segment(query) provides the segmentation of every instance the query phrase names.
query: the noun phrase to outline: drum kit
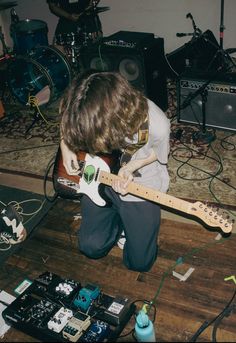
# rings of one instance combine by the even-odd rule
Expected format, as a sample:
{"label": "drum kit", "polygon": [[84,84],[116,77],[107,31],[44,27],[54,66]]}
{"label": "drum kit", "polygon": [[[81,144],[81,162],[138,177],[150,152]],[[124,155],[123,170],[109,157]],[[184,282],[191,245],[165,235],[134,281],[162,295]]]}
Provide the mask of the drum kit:
{"label": "drum kit", "polygon": [[[95,41],[90,34],[80,32],[62,35],[56,37],[56,45],[49,45],[47,36],[48,32],[47,24],[41,20],[30,20],[32,19],[19,20],[14,8],[17,2],[8,2],[0,5],[0,11],[11,8],[11,18],[10,33],[13,40],[13,52],[9,53],[5,43],[3,33],[0,37],[3,48],[3,55],[0,60],[5,59],[7,63],[7,82],[11,92],[21,104],[27,104],[29,96],[36,95],[44,88],[48,86],[50,90],[50,97],[48,103],[51,103],[59,98],[70,83],[73,77],[73,73],[78,70],[78,57],[81,48]],[[96,7],[96,13],[107,11],[110,7]],[[63,46],[65,53],[55,46]]]}

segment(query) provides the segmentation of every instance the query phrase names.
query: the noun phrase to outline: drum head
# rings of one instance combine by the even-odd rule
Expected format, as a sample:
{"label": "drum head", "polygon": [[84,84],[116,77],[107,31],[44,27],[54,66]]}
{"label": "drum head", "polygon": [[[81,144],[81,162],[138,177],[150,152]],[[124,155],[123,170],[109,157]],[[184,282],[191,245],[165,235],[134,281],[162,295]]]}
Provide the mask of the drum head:
{"label": "drum head", "polygon": [[27,34],[33,33],[38,30],[43,30],[44,28],[47,32],[48,30],[47,26],[46,22],[45,22],[41,20],[36,20],[24,19],[26,20],[19,21],[19,22],[14,24],[14,31],[20,34],[24,34],[29,33]]}
{"label": "drum head", "polygon": [[12,60],[8,67],[8,82],[10,89],[16,98],[23,104],[27,104],[29,96],[34,96],[46,86],[49,86],[50,90],[50,98],[49,102],[56,100],[63,92],[70,83],[72,74],[70,65],[63,54],[57,49],[50,47],[38,47],[33,50],[29,57],[23,56],[19,56]]}

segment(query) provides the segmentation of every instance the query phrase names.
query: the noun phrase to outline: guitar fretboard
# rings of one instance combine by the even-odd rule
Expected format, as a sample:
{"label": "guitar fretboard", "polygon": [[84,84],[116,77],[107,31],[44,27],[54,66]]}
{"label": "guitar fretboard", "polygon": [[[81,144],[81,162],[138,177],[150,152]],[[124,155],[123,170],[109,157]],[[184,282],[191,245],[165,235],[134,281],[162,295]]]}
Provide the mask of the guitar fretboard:
{"label": "guitar fretboard", "polygon": [[[149,200],[174,209],[178,209],[178,210],[186,213],[193,214],[194,209],[192,203],[186,201],[158,191],[141,185],[134,182],[131,182],[128,187],[128,192],[133,195]],[[117,175],[102,171],[100,171],[99,176],[99,182],[111,186],[114,179],[120,179]]]}
{"label": "guitar fretboard", "polygon": [[[211,226],[219,226],[226,233],[232,232],[233,225],[235,225],[234,221],[229,222],[227,219],[225,220],[222,215],[219,215],[214,211],[200,202],[196,202],[192,203],[161,192],[141,185],[134,182],[131,182],[128,186],[128,193],[160,204],[194,216],[200,218],[207,224]],[[104,171],[100,171],[98,176],[99,182],[107,185],[112,186],[112,181],[119,178],[119,176]]]}

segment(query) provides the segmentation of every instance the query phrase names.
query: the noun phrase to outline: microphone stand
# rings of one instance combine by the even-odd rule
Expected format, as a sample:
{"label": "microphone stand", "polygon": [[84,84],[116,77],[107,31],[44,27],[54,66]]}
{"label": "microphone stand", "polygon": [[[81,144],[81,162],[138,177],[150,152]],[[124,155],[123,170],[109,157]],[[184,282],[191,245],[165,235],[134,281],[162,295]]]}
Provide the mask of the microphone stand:
{"label": "microphone stand", "polygon": [[199,141],[204,144],[207,143],[209,143],[215,140],[216,138],[214,130],[207,130],[206,127],[206,107],[208,92],[206,88],[201,92],[202,104],[202,130],[197,132],[194,132],[192,136],[193,140],[195,141]]}
{"label": "microphone stand", "polygon": [[188,106],[189,106],[193,99],[194,99],[199,95],[201,95],[202,101],[202,130],[194,133],[192,137],[194,141],[200,141],[204,144],[205,143],[209,143],[215,140],[215,134],[213,130],[207,130],[206,127],[206,106],[208,93],[207,89],[206,89],[208,85],[212,80],[212,78],[207,81],[196,91],[188,96],[180,107],[180,110],[184,109]]}
{"label": "microphone stand", "polygon": [[[202,130],[198,132],[193,133],[193,140],[195,141],[199,140],[203,143],[209,143],[215,140],[216,136],[214,130],[206,130],[206,107],[208,92],[206,88],[219,72],[223,71],[226,72],[232,67],[230,66],[225,66],[222,59],[220,66],[212,76],[212,77],[205,82],[198,90],[191,94],[187,96],[187,97],[180,107],[180,111],[188,106],[189,106],[193,99],[194,99],[199,95],[201,95],[202,101]],[[200,35],[207,41],[217,49],[217,51],[214,56],[212,60],[208,66],[208,70],[217,57],[220,52],[222,58],[223,56],[228,58],[232,65],[235,66],[234,62],[227,52],[223,51],[223,36],[224,26],[223,22],[224,4],[224,0],[221,0],[221,12],[220,35],[220,48],[208,39],[205,36],[199,28],[197,28],[191,13],[186,14],[186,18],[191,18],[194,31],[193,38],[197,37]],[[180,36],[180,34],[177,35]]]}

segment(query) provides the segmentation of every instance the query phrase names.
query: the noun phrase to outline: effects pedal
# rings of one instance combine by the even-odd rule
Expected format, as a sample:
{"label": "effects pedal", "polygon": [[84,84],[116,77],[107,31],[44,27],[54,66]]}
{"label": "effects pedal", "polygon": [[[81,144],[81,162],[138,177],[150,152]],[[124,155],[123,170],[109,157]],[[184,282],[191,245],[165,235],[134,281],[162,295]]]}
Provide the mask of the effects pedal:
{"label": "effects pedal", "polygon": [[110,335],[110,326],[106,323],[100,320],[96,320],[98,321],[93,322],[89,328],[81,337],[81,342],[101,342]]}
{"label": "effects pedal", "polygon": [[72,301],[81,288],[81,284],[72,279],[63,279],[59,276],[50,272],[46,272],[42,274],[36,279],[36,282],[39,290],[41,288],[44,294],[46,293],[48,297],[49,298],[57,302],[62,305],[62,304],[66,307],[70,307]]}
{"label": "effects pedal", "polygon": [[90,316],[84,313],[79,311],[71,318],[70,319],[64,328],[62,333],[64,338],[65,338],[72,342],[76,342],[82,335],[87,328],[89,327],[91,323]]}
{"label": "effects pedal", "polygon": [[69,320],[73,315],[73,312],[69,309],[62,307],[55,313],[55,314],[52,318],[48,323],[48,329],[49,329],[57,333],[61,332],[64,327],[65,327]]}
{"label": "effects pedal", "polygon": [[129,299],[118,296],[114,297],[111,296],[103,293],[99,298],[98,304],[94,306],[89,310],[89,314],[92,316],[96,316],[96,318],[106,322],[111,325],[117,326],[123,323],[126,319],[129,313],[132,309],[131,303]]}
{"label": "effects pedal", "polygon": [[97,299],[100,293],[100,288],[96,285],[90,284],[86,284],[86,286],[80,289],[80,290],[73,303],[76,307],[82,309],[80,310],[86,311],[94,300]]}

